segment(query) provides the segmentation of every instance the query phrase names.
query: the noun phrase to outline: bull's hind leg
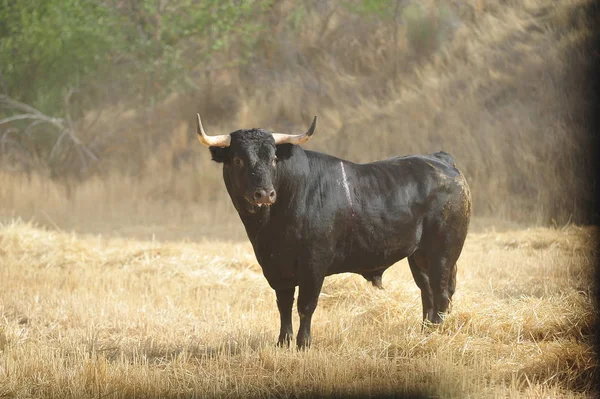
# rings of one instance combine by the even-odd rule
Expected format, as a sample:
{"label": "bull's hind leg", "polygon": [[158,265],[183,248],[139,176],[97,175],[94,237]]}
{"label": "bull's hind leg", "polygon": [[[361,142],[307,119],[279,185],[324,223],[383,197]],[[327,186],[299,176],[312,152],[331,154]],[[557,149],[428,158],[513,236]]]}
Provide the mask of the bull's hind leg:
{"label": "bull's hind leg", "polygon": [[428,260],[430,267],[430,283],[433,294],[433,311],[431,315],[428,319],[431,323],[437,324],[441,323],[445,314],[447,313],[450,301],[450,274],[453,263],[443,256],[439,257],[434,256],[430,256]]}
{"label": "bull's hind leg", "polygon": [[471,204],[470,192],[462,174],[454,180],[460,190],[453,194],[453,198],[447,197],[431,209],[437,209],[439,213],[429,221],[427,238],[423,243],[429,269],[430,284],[433,292],[434,311],[432,316],[429,320],[434,323],[441,323],[445,315],[450,309],[451,302],[456,286],[457,261],[461,254],[467,234],[470,220]]}
{"label": "bull's hind leg", "polygon": [[433,292],[429,281],[427,259],[421,252],[417,251],[407,258],[414,279],[421,292],[423,312],[423,320],[431,320],[433,317]]}
{"label": "bull's hind leg", "polygon": [[427,262],[429,266],[429,274],[430,284],[433,294],[433,306],[434,310],[431,316],[428,320],[436,324],[442,322],[444,316],[448,313],[452,297],[455,291],[456,285],[456,276],[457,268],[456,263],[461,253],[464,242],[464,235],[459,235],[453,232],[445,237],[441,235],[434,241],[437,244],[431,251],[427,252]]}
{"label": "bull's hind leg", "polygon": [[450,313],[452,309],[452,298],[456,288],[456,286],[457,264],[455,262],[450,273],[450,278],[448,288],[449,294],[449,298],[448,313]]}

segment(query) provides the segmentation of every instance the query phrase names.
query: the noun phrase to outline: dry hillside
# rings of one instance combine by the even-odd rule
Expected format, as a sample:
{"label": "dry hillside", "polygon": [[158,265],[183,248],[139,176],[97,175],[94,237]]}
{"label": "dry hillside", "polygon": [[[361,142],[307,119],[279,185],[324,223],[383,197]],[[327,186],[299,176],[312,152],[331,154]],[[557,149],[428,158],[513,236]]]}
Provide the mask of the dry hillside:
{"label": "dry hillside", "polygon": [[[83,141],[100,158],[76,181],[59,174],[52,181],[33,164],[28,164],[28,180],[23,180],[16,152],[3,158],[9,165],[1,171],[0,216],[8,219],[14,214],[46,224],[81,229],[89,215],[92,226],[96,218],[104,220],[124,218],[127,225],[154,223],[149,209],[169,208],[169,222],[191,222],[205,233],[213,233],[205,227],[218,225],[216,233],[229,230],[229,215],[220,215],[220,223],[196,208],[217,208],[227,214],[234,208],[223,205],[228,201],[217,167],[194,138],[194,113],[201,112],[208,132],[214,134],[258,126],[279,131],[305,130],[313,115],[320,116],[316,136],[306,147],[361,162],[397,155],[443,150],[453,154],[470,183],[476,216],[530,224],[590,223],[594,221],[594,143],[586,131],[592,128],[594,79],[596,24],[591,2],[580,0],[525,0],[450,2],[430,0],[402,16],[400,25],[368,15],[356,14],[336,2],[307,2],[299,14],[292,1],[281,1],[263,17],[270,28],[257,42],[247,63],[232,68],[227,60],[237,55],[235,47],[216,58],[215,65],[198,64],[192,90],[174,93],[150,108],[125,99],[101,110],[92,110],[82,121],[75,121]],[[37,198],[51,198],[48,204],[37,202]],[[90,130],[83,128],[96,121]],[[186,214],[177,220],[177,212]]]}

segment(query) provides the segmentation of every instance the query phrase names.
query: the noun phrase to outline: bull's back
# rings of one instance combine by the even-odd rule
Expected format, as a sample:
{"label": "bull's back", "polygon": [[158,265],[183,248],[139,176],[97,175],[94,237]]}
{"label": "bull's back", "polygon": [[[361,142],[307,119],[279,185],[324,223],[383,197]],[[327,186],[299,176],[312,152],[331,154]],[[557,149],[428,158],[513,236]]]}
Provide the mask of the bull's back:
{"label": "bull's back", "polygon": [[353,171],[356,178],[356,189],[366,204],[382,196],[393,199],[389,206],[398,205],[416,210],[427,206],[428,202],[439,192],[445,192],[451,195],[458,195],[462,188],[466,183],[464,177],[456,167],[454,159],[449,153],[439,152],[428,155],[415,155],[398,157],[366,164],[353,164]]}
{"label": "bull's back", "polygon": [[[466,219],[467,225],[470,218],[471,202],[471,193],[464,176],[456,166],[454,157],[445,152],[436,152],[438,153],[393,158],[389,160],[389,168],[394,168],[398,176],[396,180],[399,187],[410,185],[416,187],[411,193],[410,199],[415,207],[419,210],[422,217],[432,222],[442,223],[446,220],[456,222],[460,219]],[[385,165],[386,161],[375,163]],[[397,190],[403,191],[401,187]]]}

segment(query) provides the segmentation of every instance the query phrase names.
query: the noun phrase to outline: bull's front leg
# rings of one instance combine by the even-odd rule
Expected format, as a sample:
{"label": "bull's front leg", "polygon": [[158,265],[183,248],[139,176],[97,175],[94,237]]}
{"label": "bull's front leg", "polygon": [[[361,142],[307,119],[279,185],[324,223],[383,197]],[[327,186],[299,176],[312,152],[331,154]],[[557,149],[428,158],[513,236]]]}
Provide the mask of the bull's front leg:
{"label": "bull's front leg", "polygon": [[292,317],[292,310],[294,298],[295,287],[292,288],[276,289],[277,304],[280,315],[280,332],[277,345],[280,346],[289,346],[293,336]]}
{"label": "bull's front leg", "polygon": [[311,323],[312,317],[317,305],[319,296],[323,283],[324,277],[316,273],[312,273],[305,276],[300,280],[299,288],[298,305],[297,307],[300,319],[300,325],[297,337],[297,345],[299,349],[304,349],[309,347],[311,342]]}

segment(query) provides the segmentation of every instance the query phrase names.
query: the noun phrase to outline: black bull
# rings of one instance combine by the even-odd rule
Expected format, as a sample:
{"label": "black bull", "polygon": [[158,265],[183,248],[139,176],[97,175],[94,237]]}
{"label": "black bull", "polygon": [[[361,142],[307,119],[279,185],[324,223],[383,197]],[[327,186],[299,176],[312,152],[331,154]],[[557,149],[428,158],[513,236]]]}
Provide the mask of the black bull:
{"label": "black bull", "polygon": [[449,306],[455,289],[457,262],[463,247],[470,219],[471,203],[470,191],[463,175],[455,166],[453,157],[443,152],[427,155],[402,156],[366,164],[357,164],[322,153],[303,150],[298,144],[307,141],[314,133],[316,118],[306,134],[296,136],[274,133],[261,129],[239,130],[228,135],[206,136],[198,115],[198,130],[200,142],[209,146],[214,161],[222,163],[225,185],[243,223],[265,277],[276,294],[281,323],[278,344],[289,344],[293,336],[292,315],[295,287],[299,286],[297,308],[301,320],[296,342],[299,348],[310,346],[311,319],[316,307],[324,279],[328,275],[346,272],[359,273],[380,289],[383,271],[406,256],[415,281],[421,291],[424,321],[440,323]]}

